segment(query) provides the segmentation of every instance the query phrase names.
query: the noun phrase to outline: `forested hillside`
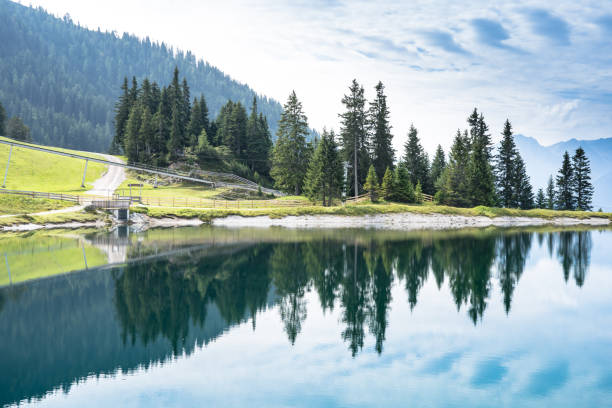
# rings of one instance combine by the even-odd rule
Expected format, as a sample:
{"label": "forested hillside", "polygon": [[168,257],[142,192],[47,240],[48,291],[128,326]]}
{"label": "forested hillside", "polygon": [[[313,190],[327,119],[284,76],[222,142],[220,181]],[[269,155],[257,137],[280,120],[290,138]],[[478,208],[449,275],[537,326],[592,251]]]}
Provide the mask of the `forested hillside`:
{"label": "forested hillside", "polygon": [[146,77],[158,83],[167,83],[176,65],[189,84],[193,96],[204,94],[211,118],[215,118],[229,99],[249,108],[255,95],[258,109],[267,119],[273,136],[282,110],[278,102],[256,94],[248,86],[235,81],[218,69],[201,60],[197,60],[193,54],[174,49],[162,43],[153,43],[147,38],[143,40],[131,35],[88,30],[76,24],[67,16],[62,19],[55,18],[42,9],[29,8],[4,0],[0,0],[0,101],[4,106],[8,116],[18,116],[30,127],[32,140],[40,143],[96,151],[108,151],[114,132],[113,120],[115,104],[121,92],[121,86],[126,75],[134,75],[140,81]]}

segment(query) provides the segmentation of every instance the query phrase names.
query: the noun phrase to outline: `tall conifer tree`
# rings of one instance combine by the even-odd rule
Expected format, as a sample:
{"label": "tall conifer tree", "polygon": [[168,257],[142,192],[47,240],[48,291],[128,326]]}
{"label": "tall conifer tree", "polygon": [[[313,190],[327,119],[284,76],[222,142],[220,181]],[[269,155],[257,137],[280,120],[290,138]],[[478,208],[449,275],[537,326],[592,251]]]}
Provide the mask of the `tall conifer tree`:
{"label": "tall conifer tree", "polygon": [[389,122],[389,118],[390,114],[387,105],[387,101],[382,82],[378,82],[375,88],[376,92],[376,96],[370,105],[368,113],[368,123],[371,136],[372,163],[374,166],[378,177],[382,178],[387,168],[393,168],[395,153],[392,144],[391,126]]}
{"label": "tall conifer tree", "polygon": [[589,160],[586,155],[582,147],[579,147],[572,158],[573,172],[573,191],[575,199],[576,208],[584,211],[588,211],[592,210],[592,203],[593,187],[591,183],[591,172]]}
{"label": "tall conifer tree", "polygon": [[277,133],[277,139],[273,154],[273,162],[271,174],[275,181],[276,187],[292,193],[298,195],[302,192],[304,180],[312,152],[311,148],[306,141],[306,137],[309,133],[307,119],[302,109],[302,106],[293,90],[283,108]]}
{"label": "tall conifer tree", "polygon": [[365,103],[364,90],[354,78],[349,89],[349,93],[342,98],[342,102],[345,107],[345,112],[339,115],[341,119],[341,128],[340,133],[345,161],[349,164],[346,186],[347,195],[352,195],[357,196],[360,188],[364,183],[370,163],[369,162],[369,149],[366,130],[367,120],[365,110]]}
{"label": "tall conifer tree", "polygon": [[516,167],[516,160],[517,152],[510,122],[506,120],[502,134],[502,138],[496,159],[496,173],[497,191],[501,206],[509,208],[518,206],[517,199],[518,199],[516,189],[517,180]]}
{"label": "tall conifer tree", "polygon": [[431,173],[430,175],[431,181],[434,186],[436,185],[446,166],[446,160],[444,151],[441,145],[438,145],[431,167]]}
{"label": "tall conifer tree", "polygon": [[322,200],[323,206],[330,206],[335,198],[340,197],[343,186],[343,169],[341,157],[338,148],[333,131],[328,132],[324,129],[323,133],[312,158],[310,161],[305,181],[305,190],[308,196],[314,200]]}
{"label": "tall conifer tree", "polygon": [[425,192],[431,195],[432,191],[432,187],[430,182],[429,167],[429,159],[420,142],[417,129],[412,124],[409,131],[407,142],[404,144],[404,153],[403,162],[410,176],[411,183],[415,186],[420,182]]}
{"label": "tall conifer tree", "polygon": [[562,165],[556,178],[556,184],[557,188],[556,193],[556,200],[557,208],[561,210],[571,210],[575,209],[575,200],[573,194],[573,169],[568,152],[564,153]]}
{"label": "tall conifer tree", "polygon": [[552,210],[555,208],[556,197],[555,196],[555,188],[553,178],[551,174],[546,189],[546,208]]}

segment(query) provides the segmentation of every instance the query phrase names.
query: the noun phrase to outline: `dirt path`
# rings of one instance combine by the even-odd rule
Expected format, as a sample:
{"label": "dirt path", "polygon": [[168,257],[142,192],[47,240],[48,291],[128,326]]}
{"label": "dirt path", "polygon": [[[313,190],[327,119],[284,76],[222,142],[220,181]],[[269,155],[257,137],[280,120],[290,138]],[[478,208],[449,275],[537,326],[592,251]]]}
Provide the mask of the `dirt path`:
{"label": "dirt path", "polygon": [[[105,174],[93,183],[93,188],[85,193],[91,195],[110,196],[117,189],[126,178],[124,167],[112,166],[108,166],[108,169]],[[114,156],[110,155],[100,154],[105,159],[117,163],[122,163],[122,160]]]}

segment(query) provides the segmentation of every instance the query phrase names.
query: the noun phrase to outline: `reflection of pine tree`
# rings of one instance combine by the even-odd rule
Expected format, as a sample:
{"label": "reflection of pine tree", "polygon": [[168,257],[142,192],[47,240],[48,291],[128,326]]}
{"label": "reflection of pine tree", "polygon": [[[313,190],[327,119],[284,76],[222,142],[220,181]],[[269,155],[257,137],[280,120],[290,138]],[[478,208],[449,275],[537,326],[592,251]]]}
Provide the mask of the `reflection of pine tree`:
{"label": "reflection of pine tree", "polygon": [[507,234],[503,235],[498,239],[497,262],[497,267],[501,289],[503,294],[504,307],[507,315],[509,313],[514,290],[523,272],[530,248],[532,244],[532,235],[529,233],[519,233],[517,234]]}
{"label": "reflection of pine tree", "polygon": [[343,273],[342,262],[343,258],[342,247],[338,242],[323,239],[318,241],[306,243],[304,249],[304,261],[307,272],[318,294],[323,311],[329,310],[333,310],[335,300],[338,296],[339,288],[343,278]]}
{"label": "reflection of pine tree", "polygon": [[348,260],[347,265],[352,265],[352,268],[346,270],[342,287],[341,298],[342,307],[343,311],[342,316],[342,320],[346,327],[342,334],[343,339],[349,342],[349,347],[353,358],[363,346],[365,334],[364,329],[364,325],[366,318],[367,303],[370,297],[370,280],[362,254],[358,254],[358,248],[355,244],[353,248],[347,247],[346,254],[346,258],[353,258],[352,260]]}
{"label": "reflection of pine tree", "polygon": [[405,280],[405,284],[408,295],[408,300],[411,310],[416,306],[418,292],[422,287],[426,281],[429,269],[429,263],[431,250],[430,246],[424,247],[422,240],[415,240],[404,243],[404,246],[398,255],[397,269],[398,277]]}
{"label": "reflection of pine tree", "polygon": [[393,280],[393,274],[385,268],[381,254],[381,247],[377,246],[365,256],[371,260],[367,262],[369,274],[372,279],[371,301],[369,302],[368,317],[370,331],[374,336],[376,340],[375,348],[378,353],[382,353],[386,333],[389,305],[392,299],[391,292],[391,288]]}
{"label": "reflection of pine tree", "polygon": [[294,344],[297,337],[301,330],[302,323],[306,319],[307,315],[306,303],[304,299],[305,292],[309,283],[309,278],[304,265],[302,254],[302,250],[303,244],[279,244],[274,247],[274,250],[269,262],[270,274],[278,293],[282,298],[280,305],[280,313],[286,332],[291,344]]}

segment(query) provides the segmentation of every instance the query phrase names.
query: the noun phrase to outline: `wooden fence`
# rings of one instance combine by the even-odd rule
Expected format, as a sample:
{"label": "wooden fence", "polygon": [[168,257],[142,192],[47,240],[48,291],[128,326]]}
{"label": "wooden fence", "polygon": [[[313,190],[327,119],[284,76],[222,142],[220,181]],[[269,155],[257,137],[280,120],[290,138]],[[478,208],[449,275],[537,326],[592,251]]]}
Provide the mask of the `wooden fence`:
{"label": "wooden fence", "polygon": [[57,200],[68,201],[78,203],[80,202],[80,196],[68,194],[58,193],[43,192],[20,190],[12,190],[0,189],[0,194],[6,194],[24,196],[33,198],[37,198]]}
{"label": "wooden fence", "polygon": [[310,206],[315,205],[308,201],[294,200],[222,200],[201,198],[189,197],[157,197],[143,196],[141,197],[134,197],[134,201],[139,201],[141,204],[149,206],[170,207],[208,208],[232,208],[236,209],[261,208],[292,207],[297,207]]}

